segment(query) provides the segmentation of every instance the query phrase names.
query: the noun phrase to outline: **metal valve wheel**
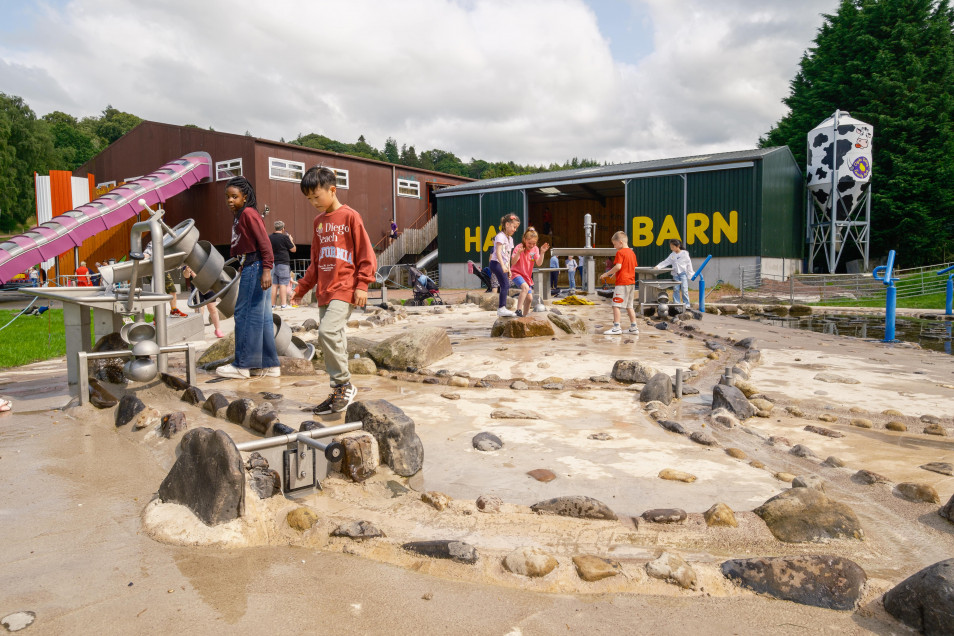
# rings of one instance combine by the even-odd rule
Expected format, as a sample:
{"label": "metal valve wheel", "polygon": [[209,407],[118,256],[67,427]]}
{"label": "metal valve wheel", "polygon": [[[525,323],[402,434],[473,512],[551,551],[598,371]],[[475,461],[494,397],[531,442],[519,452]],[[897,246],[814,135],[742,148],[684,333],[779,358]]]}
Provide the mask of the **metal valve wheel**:
{"label": "metal valve wheel", "polygon": [[338,442],[333,442],[327,445],[324,451],[324,455],[329,462],[337,462],[342,460],[345,452],[344,446]]}

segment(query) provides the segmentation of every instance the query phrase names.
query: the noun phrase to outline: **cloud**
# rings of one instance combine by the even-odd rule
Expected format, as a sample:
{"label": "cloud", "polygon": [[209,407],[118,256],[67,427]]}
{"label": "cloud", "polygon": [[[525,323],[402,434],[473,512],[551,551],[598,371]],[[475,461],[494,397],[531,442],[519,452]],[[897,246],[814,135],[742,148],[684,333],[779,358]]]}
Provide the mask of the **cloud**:
{"label": "cloud", "polygon": [[575,157],[627,161],[751,147],[786,110],[780,102],[820,22],[819,11],[835,11],[838,0],[808,0],[798,3],[765,3],[754,0],[706,1],[631,0],[636,14],[651,22],[653,50],[632,63],[615,59],[593,9],[581,0],[404,0],[397,2],[358,0],[335,4],[273,0],[137,3],[126,0],[80,0],[40,6],[38,18],[26,32],[0,42],[0,80],[6,92],[22,96],[40,114],[59,109],[79,116],[96,114],[108,104],[146,118],[276,139],[314,131],[347,142],[362,135],[379,148],[390,135],[420,151],[437,147],[462,157],[542,163]]}

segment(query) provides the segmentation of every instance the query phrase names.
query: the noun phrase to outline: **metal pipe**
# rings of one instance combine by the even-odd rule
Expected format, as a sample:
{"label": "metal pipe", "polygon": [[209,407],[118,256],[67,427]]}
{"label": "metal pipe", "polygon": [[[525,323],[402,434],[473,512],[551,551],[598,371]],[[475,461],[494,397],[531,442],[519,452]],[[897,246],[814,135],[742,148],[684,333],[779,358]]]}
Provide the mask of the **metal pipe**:
{"label": "metal pipe", "polygon": [[241,452],[249,452],[284,445],[292,444],[298,442],[298,435],[303,435],[312,438],[333,436],[360,429],[363,427],[363,422],[350,422],[343,424],[331,427],[306,431],[237,443],[236,448]]}
{"label": "metal pipe", "polygon": [[675,374],[675,385],[674,390],[676,399],[681,399],[682,395],[683,374],[683,370],[681,368],[677,368]]}

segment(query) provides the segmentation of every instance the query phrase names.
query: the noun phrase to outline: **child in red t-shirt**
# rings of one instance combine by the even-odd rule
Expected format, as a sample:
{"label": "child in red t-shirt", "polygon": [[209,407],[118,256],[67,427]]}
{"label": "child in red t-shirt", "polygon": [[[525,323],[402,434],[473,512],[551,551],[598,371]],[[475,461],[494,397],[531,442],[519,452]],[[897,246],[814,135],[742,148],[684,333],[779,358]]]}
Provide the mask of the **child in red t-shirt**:
{"label": "child in red t-shirt", "polygon": [[532,275],[533,267],[543,265],[544,255],[549,248],[549,244],[545,243],[539,248],[537,247],[538,235],[537,231],[531,226],[524,233],[521,244],[514,249],[511,256],[511,268],[512,284],[519,287],[520,291],[517,303],[516,316],[524,316],[529,314],[532,300],[530,293],[533,287]]}
{"label": "child in red t-shirt", "polygon": [[623,334],[620,324],[621,308],[626,308],[631,324],[627,332],[635,335],[639,333],[633,306],[634,301],[636,256],[634,251],[627,246],[627,234],[622,231],[617,231],[612,238],[613,247],[617,250],[612,268],[600,276],[601,281],[613,275],[616,275],[613,302],[613,309],[614,323],[612,328],[603,333],[609,335]]}

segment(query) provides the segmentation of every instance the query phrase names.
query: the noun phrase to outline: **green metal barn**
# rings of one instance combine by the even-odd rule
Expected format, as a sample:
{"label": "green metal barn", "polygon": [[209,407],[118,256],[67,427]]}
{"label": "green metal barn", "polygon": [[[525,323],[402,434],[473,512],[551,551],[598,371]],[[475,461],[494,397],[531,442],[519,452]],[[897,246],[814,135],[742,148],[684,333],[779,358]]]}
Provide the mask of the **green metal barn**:
{"label": "green metal barn", "polygon": [[720,279],[737,285],[740,267],[759,268],[762,275],[784,276],[801,271],[805,243],[803,175],[788,147],[770,148],[489,179],[442,189],[437,193],[438,249],[441,286],[452,288],[476,288],[477,278],[467,273],[467,261],[486,266],[501,216],[512,212],[524,219],[515,241],[528,225],[535,227],[545,241],[556,247],[584,247],[584,215],[589,214],[597,225],[594,247],[611,247],[610,237],[618,230],[626,230],[641,265],[654,265],[669,255],[668,239],[681,238],[697,266],[710,254],[714,257],[704,272],[709,285]]}

